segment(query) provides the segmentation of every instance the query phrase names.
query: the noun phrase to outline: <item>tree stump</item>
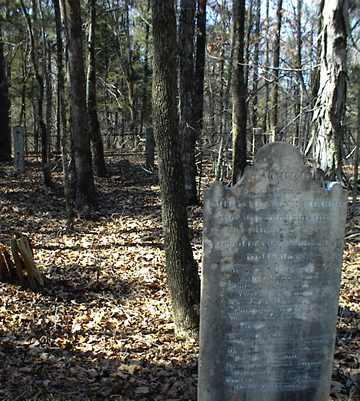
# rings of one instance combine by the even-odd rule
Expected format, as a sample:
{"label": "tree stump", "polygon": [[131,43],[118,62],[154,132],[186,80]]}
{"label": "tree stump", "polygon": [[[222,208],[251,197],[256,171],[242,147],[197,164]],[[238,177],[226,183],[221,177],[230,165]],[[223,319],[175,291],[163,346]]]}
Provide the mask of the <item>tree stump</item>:
{"label": "tree stump", "polygon": [[35,265],[33,250],[29,239],[25,235],[15,234],[13,238],[10,242],[10,247],[5,246],[4,244],[0,244],[0,281],[5,282],[17,283],[25,287],[34,290],[44,287],[44,279],[42,275]]}

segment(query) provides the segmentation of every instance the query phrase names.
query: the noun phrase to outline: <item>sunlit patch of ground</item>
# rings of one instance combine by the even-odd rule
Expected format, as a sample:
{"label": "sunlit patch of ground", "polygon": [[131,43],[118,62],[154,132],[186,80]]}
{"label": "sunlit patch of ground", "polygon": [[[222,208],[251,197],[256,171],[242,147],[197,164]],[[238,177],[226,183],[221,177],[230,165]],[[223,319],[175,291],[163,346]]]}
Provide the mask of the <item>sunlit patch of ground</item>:
{"label": "sunlit patch of ground", "polygon": [[[144,401],[196,401],[198,343],[175,338],[168,294],[166,286],[161,228],[159,191],[156,177],[141,169],[139,165],[114,163],[111,167],[112,177],[97,180],[99,207],[90,220],[76,219],[72,232],[65,232],[64,200],[60,189],[61,179],[55,175],[58,187],[53,192],[45,191],[40,185],[41,177],[38,169],[33,167],[22,177],[15,177],[11,168],[5,168],[0,176],[0,242],[6,242],[15,230],[30,235],[34,245],[36,262],[49,280],[46,289],[38,294],[11,284],[0,284],[0,401],[101,400]],[[360,280],[360,234],[348,240],[345,251],[332,391],[332,400],[356,401],[359,386],[360,356]],[[201,207],[189,209],[189,221],[192,228],[195,256],[201,269],[201,244],[202,214]],[[352,233],[360,232],[360,224],[355,219],[347,229]]]}

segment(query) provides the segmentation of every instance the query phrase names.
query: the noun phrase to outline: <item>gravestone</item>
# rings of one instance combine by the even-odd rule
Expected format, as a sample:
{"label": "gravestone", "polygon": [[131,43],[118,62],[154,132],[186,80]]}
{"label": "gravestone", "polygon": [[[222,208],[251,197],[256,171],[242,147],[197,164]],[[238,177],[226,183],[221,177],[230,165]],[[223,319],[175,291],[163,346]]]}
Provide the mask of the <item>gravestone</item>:
{"label": "gravestone", "polygon": [[336,327],[346,209],[346,195],[338,183],[327,184],[314,181],[299,152],[293,146],[283,143],[272,143],[261,148],[257,154],[254,167],[247,169],[241,181],[230,189],[218,183],[213,185],[205,196],[204,254],[202,284],[198,401],[328,401]]}
{"label": "gravestone", "polygon": [[18,126],[13,128],[13,132],[14,154],[14,160],[16,172],[21,173],[24,171],[24,130],[22,127]]}

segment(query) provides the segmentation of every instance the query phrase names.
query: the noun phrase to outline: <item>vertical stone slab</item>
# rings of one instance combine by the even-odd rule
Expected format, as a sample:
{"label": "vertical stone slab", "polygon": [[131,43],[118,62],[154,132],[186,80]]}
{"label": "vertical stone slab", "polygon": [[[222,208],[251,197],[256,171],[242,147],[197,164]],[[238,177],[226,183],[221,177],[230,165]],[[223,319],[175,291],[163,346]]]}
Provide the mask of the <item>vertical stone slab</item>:
{"label": "vertical stone slab", "polygon": [[24,172],[24,130],[22,127],[18,126],[13,128],[13,132],[14,154],[14,160],[16,172],[20,173]]}
{"label": "vertical stone slab", "polygon": [[313,180],[310,171],[305,167],[300,153],[293,146],[283,143],[274,143],[262,147],[257,154],[254,167],[247,169],[243,178],[235,187],[227,188],[220,184],[213,185],[207,193],[205,203],[204,252],[202,283],[199,376],[198,401],[328,401],[337,315],[346,209],[346,195],[338,183],[325,186]]}

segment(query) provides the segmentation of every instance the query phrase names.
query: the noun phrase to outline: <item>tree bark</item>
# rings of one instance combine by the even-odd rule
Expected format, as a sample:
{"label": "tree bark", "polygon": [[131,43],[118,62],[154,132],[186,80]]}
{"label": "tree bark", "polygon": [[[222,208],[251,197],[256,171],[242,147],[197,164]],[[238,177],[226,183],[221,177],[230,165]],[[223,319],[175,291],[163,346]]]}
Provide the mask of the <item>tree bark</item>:
{"label": "tree bark", "polygon": [[196,141],[199,145],[201,154],[200,167],[198,172],[199,178],[199,184],[198,186],[200,194],[203,163],[203,150],[202,145],[203,139],[202,137],[204,109],[204,89],[206,45],[206,10],[207,0],[197,0],[196,27],[195,58],[194,84],[195,88],[193,96],[194,118],[194,122]]}
{"label": "tree bark", "polygon": [[[358,82],[357,87],[357,117],[356,138],[354,160],[353,180],[352,187],[352,210],[354,214],[356,210],[358,203],[358,188],[359,180],[358,173],[360,154],[360,85]],[[360,69],[357,65],[355,71],[359,77]]]}
{"label": "tree bark", "polygon": [[196,37],[195,60],[195,73],[194,80],[195,90],[193,103],[194,107],[195,125],[196,135],[198,139],[201,135],[201,133],[203,126],[203,113],[204,91],[205,58],[206,36],[206,12],[207,0],[198,0],[197,3],[196,28]]}
{"label": "tree bark", "polygon": [[46,78],[46,121],[48,141],[48,149],[49,155],[51,151],[53,126],[53,121],[52,106],[53,102],[52,97],[53,92],[52,83],[52,53],[50,41],[46,40],[44,42],[44,46],[46,46],[47,62],[46,73],[47,71]]}
{"label": "tree bark", "polygon": [[180,0],[180,6],[179,29],[179,47],[180,51],[179,58],[179,70],[180,75],[179,79],[180,99],[180,133],[182,140],[182,159],[184,168],[185,188],[185,198],[188,205],[197,205],[196,170],[195,150],[196,140],[195,114],[194,112],[194,91],[193,87],[194,83],[194,29],[195,7],[195,0]]}
{"label": "tree bark", "polygon": [[44,13],[43,8],[42,0],[38,0],[38,7],[40,12],[41,24],[41,38],[42,36],[41,44],[42,50],[41,54],[42,66],[41,68],[44,79],[43,85],[44,87],[44,94],[43,94],[45,106],[44,111],[45,116],[44,121],[46,129],[46,153],[48,174],[50,174],[50,170],[49,163],[51,147],[52,131],[52,78],[51,47],[50,42],[46,35],[46,30]]}
{"label": "tree bark", "polygon": [[279,76],[280,54],[281,47],[280,42],[281,37],[282,15],[283,12],[282,7],[283,0],[278,0],[276,16],[277,16],[277,25],[275,33],[275,37],[273,45],[273,81],[272,96],[272,129],[274,134],[275,140],[279,140],[282,138],[278,138],[279,127],[278,126],[279,93]]}
{"label": "tree bark", "polygon": [[[253,79],[252,93],[253,97],[252,102],[252,129],[257,128],[258,122],[258,92],[259,74],[259,70],[258,66],[259,62],[260,44],[260,36],[261,4],[261,0],[256,0],[255,5],[256,9],[255,16],[255,33],[254,56]],[[260,147],[262,143],[260,135],[255,135],[255,152]]]}
{"label": "tree bark", "polygon": [[7,66],[5,58],[1,22],[0,18],[0,162],[6,162],[11,160],[11,140],[10,117],[10,105],[8,85]]}
{"label": "tree bark", "polygon": [[130,113],[131,121],[130,129],[133,133],[135,139],[135,122],[136,118],[135,113],[136,112],[135,107],[135,77],[133,63],[133,53],[130,32],[129,1],[129,0],[125,0],[125,27],[127,51],[127,63],[126,61],[127,75],[128,97]]}
{"label": "tree bark", "polygon": [[254,2],[254,0],[250,0],[247,14],[248,16],[247,21],[245,47],[245,58],[244,73],[245,79],[244,77],[246,87],[248,87],[249,76],[250,72],[250,54],[251,56],[250,47],[251,39],[253,27]]}
{"label": "tree bark", "polygon": [[96,39],[95,35],[96,31],[96,0],[89,0],[90,14],[90,19],[88,43],[88,56],[87,89],[87,106],[89,117],[89,128],[93,161],[96,175],[100,177],[106,176],[106,170],[104,154],[104,150],[97,110],[97,91],[96,86],[97,82],[96,69]]}
{"label": "tree bark", "polygon": [[[145,21],[145,43],[144,58],[143,77],[142,100],[142,106],[140,124],[140,132],[143,132],[144,123],[148,130],[149,123],[148,120],[150,118],[151,112],[149,103],[149,95],[148,97],[149,89],[149,79],[150,75],[149,62],[149,45],[150,27],[150,23],[147,21]],[[150,0],[147,0],[147,17],[150,12]]]}
{"label": "tree bark", "polygon": [[162,214],[166,259],[167,279],[171,297],[177,335],[197,335],[200,292],[200,283],[196,263],[193,257],[188,230],[186,208],[184,202],[184,179],[180,153],[180,143],[178,133],[176,70],[176,22],[173,2],[165,0],[152,0],[153,36],[154,49],[153,68],[153,110],[154,132],[158,152],[159,162],[160,185],[162,204]]}
{"label": "tree bark", "polygon": [[268,133],[269,123],[269,112],[270,94],[269,81],[272,75],[269,73],[270,59],[270,48],[269,43],[270,39],[269,30],[270,25],[269,12],[269,0],[266,0],[266,5],[265,28],[265,35],[266,39],[265,54],[265,66],[266,70],[265,75],[265,103],[264,108],[263,125],[263,129],[264,133]]}
{"label": "tree bark", "polygon": [[[43,74],[41,73],[39,65],[39,56],[38,47],[39,35],[37,31],[37,10],[36,1],[33,1],[33,6],[34,30],[30,15],[25,5],[23,0],[21,0],[21,4],[23,12],[28,28],[31,46],[31,55],[34,72],[38,88],[37,99],[37,105],[36,109],[37,113],[38,127],[40,128],[41,142],[41,157],[44,186],[51,187],[51,178],[49,166],[48,147],[48,134],[46,124],[44,120],[44,93],[45,91]],[[43,57],[43,61],[46,65],[46,58]]]}
{"label": "tree bark", "polygon": [[313,119],[312,146],[314,159],[316,164],[325,174],[328,178],[333,179],[336,177],[340,180],[342,179],[342,144],[343,138],[347,81],[346,57],[347,49],[347,35],[349,23],[348,10],[348,4],[347,0],[330,0],[321,2],[322,23],[321,42],[320,69],[320,75],[318,92]]}
{"label": "tree bark", "polygon": [[67,39],[69,66],[70,88],[71,122],[76,184],[75,199],[77,208],[81,211],[85,208],[89,207],[94,203],[96,194],[92,169],[90,145],[90,138],[88,126],[88,116],[86,106],[86,97],[85,78],[82,43],[82,27],[80,5],[80,0],[61,0]]}
{"label": "tree bark", "polygon": [[297,0],[296,19],[296,32],[297,52],[296,67],[299,71],[298,72],[298,79],[295,85],[295,99],[296,99],[294,107],[295,114],[294,118],[296,119],[295,126],[295,133],[293,142],[294,146],[298,144],[300,139],[301,119],[301,97],[301,89],[302,71],[301,73],[302,65],[302,29],[301,25],[302,9],[302,0]]}
{"label": "tree bark", "polygon": [[68,223],[70,223],[73,211],[72,210],[71,189],[68,164],[69,164],[69,159],[70,149],[67,130],[66,108],[65,101],[65,80],[64,73],[63,50],[63,38],[60,5],[59,0],[53,0],[53,2],[55,13],[56,33],[57,54],[57,143],[59,140],[59,145],[56,147],[61,147],[62,159],[62,165],[64,181],[64,192]]}
{"label": "tree bark", "polygon": [[232,36],[234,52],[232,70],[233,68],[232,79],[232,98],[233,102],[232,121],[232,182],[235,184],[244,171],[247,161],[247,137],[246,133],[247,113],[247,107],[246,103],[247,93],[244,74],[244,37],[245,15],[245,0],[233,0],[233,21]]}

